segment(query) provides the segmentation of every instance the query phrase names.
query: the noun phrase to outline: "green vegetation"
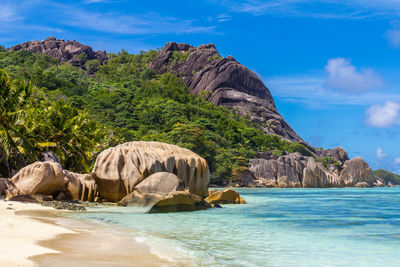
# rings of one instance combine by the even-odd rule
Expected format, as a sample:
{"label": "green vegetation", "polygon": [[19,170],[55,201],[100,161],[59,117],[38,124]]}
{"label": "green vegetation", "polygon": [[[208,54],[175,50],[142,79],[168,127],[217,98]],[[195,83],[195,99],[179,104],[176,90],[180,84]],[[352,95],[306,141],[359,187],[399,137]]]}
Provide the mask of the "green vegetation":
{"label": "green vegetation", "polygon": [[214,55],[214,56],[207,59],[208,62],[211,62],[223,59],[223,57],[219,55]]}
{"label": "green vegetation", "polygon": [[179,51],[173,51],[171,58],[171,59],[173,63],[178,63],[186,60],[188,57],[190,53],[190,51],[181,52]]}
{"label": "green vegetation", "polygon": [[400,176],[396,174],[382,169],[377,169],[379,170],[374,170],[374,176],[377,178],[379,178],[385,182],[386,184],[390,182],[391,183],[394,185],[396,185],[400,184]]}
{"label": "green vegetation", "polygon": [[317,162],[321,162],[324,167],[329,170],[330,165],[332,165],[340,172],[342,169],[342,164],[335,159],[331,157],[324,157],[322,158],[316,158]]}
{"label": "green vegetation", "polygon": [[[216,106],[200,97],[189,94],[186,85],[176,76],[169,73],[157,75],[145,66],[157,55],[157,51],[142,52],[134,56],[124,51],[111,55],[107,65],[100,66],[99,62],[86,61],[85,70],[61,63],[47,56],[32,54],[26,51],[12,52],[2,51],[0,55],[0,67],[6,70],[18,84],[18,80],[31,81],[36,92],[34,96],[28,97],[27,105],[18,105],[16,109],[30,115],[29,123],[25,124],[14,121],[9,122],[18,128],[18,132],[12,133],[12,138],[21,149],[14,149],[28,162],[32,161],[40,151],[52,150],[61,158],[65,167],[75,171],[85,171],[89,169],[98,151],[113,144],[136,140],[157,141],[175,144],[192,150],[206,159],[210,166],[212,177],[212,183],[221,183],[246,171],[249,159],[256,156],[256,152],[274,150],[277,154],[281,151],[298,152],[307,155],[312,155],[303,145],[286,141],[277,136],[266,135],[255,125],[225,108]],[[180,53],[173,59],[179,61],[186,57],[185,53]],[[18,135],[26,136],[32,147]],[[2,86],[0,90],[1,95],[7,88]],[[28,87],[30,83],[21,83]]]}

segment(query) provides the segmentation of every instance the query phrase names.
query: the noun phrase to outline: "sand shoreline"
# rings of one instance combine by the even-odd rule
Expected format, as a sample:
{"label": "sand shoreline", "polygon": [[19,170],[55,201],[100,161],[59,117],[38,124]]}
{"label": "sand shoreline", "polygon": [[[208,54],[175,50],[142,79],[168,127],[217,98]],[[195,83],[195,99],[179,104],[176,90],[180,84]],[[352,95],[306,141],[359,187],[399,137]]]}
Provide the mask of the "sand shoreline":
{"label": "sand shoreline", "polygon": [[172,264],[151,253],[150,248],[145,244],[137,242],[134,237],[134,233],[117,227],[96,224],[81,220],[69,218],[61,215],[64,211],[60,211],[35,204],[30,204],[0,200],[0,248],[0,266],[7,266],[133,266],[164,266]]}

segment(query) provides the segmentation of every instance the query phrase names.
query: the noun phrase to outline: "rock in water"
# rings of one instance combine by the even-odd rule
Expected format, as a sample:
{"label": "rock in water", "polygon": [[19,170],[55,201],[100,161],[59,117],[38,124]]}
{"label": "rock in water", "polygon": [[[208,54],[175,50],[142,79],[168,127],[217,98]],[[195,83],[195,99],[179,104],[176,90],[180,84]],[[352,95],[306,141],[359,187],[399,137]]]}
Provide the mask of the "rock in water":
{"label": "rock in water", "polygon": [[183,191],[176,191],[178,192],[173,192],[163,199],[159,200],[156,204],[153,205],[147,213],[159,213],[176,212],[180,212],[200,210],[211,208],[211,206],[201,197],[192,193]]}
{"label": "rock in water", "polygon": [[235,191],[231,189],[227,189],[223,191],[218,191],[207,197],[206,199],[204,200],[210,204],[246,204],[246,201]]}
{"label": "rock in water", "polygon": [[81,174],[75,173],[65,170],[63,170],[67,182],[65,186],[65,189],[67,196],[74,200],[89,201],[93,201],[97,194],[97,186],[94,178],[89,174]]}
{"label": "rock in water", "polygon": [[167,195],[174,191],[183,191],[185,188],[182,180],[173,173],[162,172],[158,172],[151,175],[138,184],[135,189],[143,193],[149,193],[161,195]]}
{"label": "rock in water", "polygon": [[373,172],[367,163],[362,159],[362,158],[358,157],[351,160],[345,162],[344,167],[339,177],[343,180],[345,186],[350,186],[348,187],[354,186],[359,183],[361,183],[357,186],[367,187],[365,186],[373,186],[375,178],[374,177]]}
{"label": "rock in water", "polygon": [[339,177],[333,173],[329,172],[321,163],[317,163],[315,159],[311,157],[309,157],[306,168],[304,168],[303,173],[303,187],[342,187],[343,184]]}
{"label": "rock in water", "polygon": [[157,194],[149,193],[143,193],[137,190],[134,190],[134,191],[125,196],[122,200],[118,202],[118,206],[133,206],[140,207],[151,206],[158,202],[160,200],[164,198],[165,196]]}
{"label": "rock in water", "polygon": [[63,190],[65,184],[63,170],[61,165],[57,163],[53,162],[36,162],[25,167],[18,171],[16,175],[11,178],[11,180],[18,190],[23,194],[31,195],[32,194],[53,195],[53,194]]}
{"label": "rock in water", "polygon": [[207,196],[210,177],[207,162],[198,155],[191,151],[174,145],[157,142],[128,142],[108,149],[100,153],[96,160],[92,175],[95,178],[100,196],[106,199],[117,202],[134,190],[137,185],[152,174],[159,172],[168,172],[174,174],[181,179],[190,192],[202,196]]}

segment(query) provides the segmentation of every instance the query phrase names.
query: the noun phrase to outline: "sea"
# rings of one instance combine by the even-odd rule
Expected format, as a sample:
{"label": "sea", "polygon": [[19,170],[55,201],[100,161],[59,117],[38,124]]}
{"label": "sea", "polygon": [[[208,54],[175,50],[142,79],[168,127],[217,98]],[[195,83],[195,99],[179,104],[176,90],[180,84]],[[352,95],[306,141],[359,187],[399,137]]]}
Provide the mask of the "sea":
{"label": "sea", "polygon": [[148,245],[155,254],[170,261],[172,266],[386,266],[400,266],[400,186],[391,188],[348,188],[314,189],[292,188],[288,189],[276,188],[250,188],[236,189],[249,204],[237,205],[221,205],[224,207],[192,212],[153,214],[145,214],[147,208],[121,207],[91,208],[86,212],[72,214],[71,216],[97,223],[123,227],[131,230],[133,238]]}

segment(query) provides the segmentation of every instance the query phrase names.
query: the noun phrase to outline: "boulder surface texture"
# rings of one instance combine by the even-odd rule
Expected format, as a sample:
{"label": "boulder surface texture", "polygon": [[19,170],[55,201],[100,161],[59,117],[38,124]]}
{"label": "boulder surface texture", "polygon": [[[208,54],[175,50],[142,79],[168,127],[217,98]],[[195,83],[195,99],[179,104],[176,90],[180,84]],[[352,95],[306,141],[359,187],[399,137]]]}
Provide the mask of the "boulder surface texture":
{"label": "boulder surface texture", "polygon": [[301,143],[305,143],[283,118],[278,112],[275,106],[274,101],[270,92],[259,77],[253,72],[238,62],[231,56],[224,58],[220,56],[216,48],[213,44],[206,44],[198,47],[194,47],[188,44],[171,42],[166,44],[156,58],[149,64],[149,68],[153,69],[156,73],[161,74],[167,72],[173,73],[180,77],[190,90],[190,93],[197,95],[207,95],[207,100],[215,104],[234,109],[240,116],[248,116],[252,122],[257,123],[262,126],[262,130],[268,134],[276,134],[286,139]]}
{"label": "boulder surface texture", "polygon": [[231,189],[227,189],[223,191],[217,191],[206,198],[205,199],[206,202],[210,204],[246,204],[246,202],[240,195],[240,194],[235,191]]}
{"label": "boulder surface texture", "polygon": [[33,194],[52,195],[63,190],[64,190],[65,183],[63,171],[62,167],[60,164],[53,162],[38,162],[40,161],[34,163],[23,168],[14,175],[11,179],[11,181],[20,192],[22,194]]}
{"label": "boulder surface texture", "polygon": [[100,153],[96,160],[92,175],[95,178],[100,196],[108,200],[117,202],[134,190],[136,186],[151,175],[158,172],[166,172],[175,174],[180,179],[190,192],[203,197],[207,197],[210,177],[208,165],[206,161],[192,151],[174,145],[157,142],[140,142],[130,142],[110,148]]}

